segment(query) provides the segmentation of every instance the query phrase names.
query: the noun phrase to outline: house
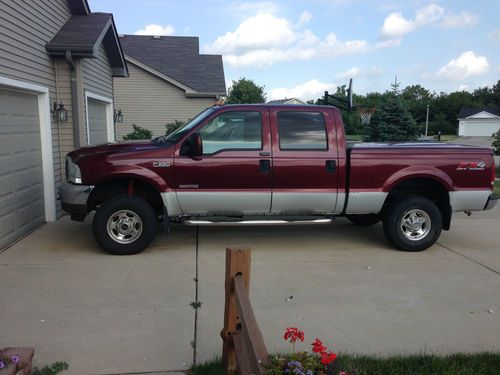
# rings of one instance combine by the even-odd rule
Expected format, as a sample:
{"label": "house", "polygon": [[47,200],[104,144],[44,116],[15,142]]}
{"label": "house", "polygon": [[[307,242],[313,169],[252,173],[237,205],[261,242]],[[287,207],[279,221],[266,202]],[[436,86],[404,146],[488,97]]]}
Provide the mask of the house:
{"label": "house", "polygon": [[495,133],[500,130],[500,108],[492,109],[462,108],[458,116],[459,126],[458,136],[482,136],[491,137],[493,133]]}
{"label": "house", "polygon": [[290,99],[284,98],[286,99],[283,99],[268,101],[267,104],[295,104],[302,105],[307,104],[307,103],[300,100],[301,99],[293,98],[288,98]]}
{"label": "house", "polygon": [[57,188],[65,180],[65,154],[76,147],[114,140],[113,107],[113,77],[126,77],[128,73],[112,14],[92,13],[86,0],[40,0],[36,1],[14,0],[0,0],[0,248],[11,243],[46,221],[52,221],[62,214],[56,195]]}
{"label": "house", "polygon": [[167,36],[154,36],[122,35],[120,39],[129,69],[130,76],[126,78],[115,77],[114,82],[115,107],[123,113],[123,124],[117,124],[117,138],[120,139],[124,135],[132,131],[132,125],[136,124],[152,131],[155,136],[165,135],[165,124],[176,120],[185,121],[193,118],[204,109],[212,105],[222,96],[226,96],[226,90],[222,57],[218,55],[199,54],[199,37]]}

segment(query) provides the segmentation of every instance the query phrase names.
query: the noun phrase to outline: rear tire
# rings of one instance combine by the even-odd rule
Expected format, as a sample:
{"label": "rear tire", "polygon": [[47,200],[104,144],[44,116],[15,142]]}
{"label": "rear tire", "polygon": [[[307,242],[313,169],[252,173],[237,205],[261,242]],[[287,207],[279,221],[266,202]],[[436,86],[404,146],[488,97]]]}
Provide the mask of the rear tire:
{"label": "rear tire", "polygon": [[398,249],[405,251],[410,251],[414,252],[424,250],[433,245],[439,237],[442,229],[442,214],[436,205],[428,199],[414,195],[409,195],[405,196],[401,196],[388,207],[384,218],[383,227],[386,238]]}
{"label": "rear tire", "polygon": [[376,214],[365,214],[361,215],[346,215],[346,218],[353,224],[359,226],[371,226],[377,224],[380,220],[380,216]]}
{"label": "rear tire", "polygon": [[131,195],[119,195],[106,200],[98,209],[93,220],[93,234],[99,246],[107,252],[114,255],[130,255],[139,253],[149,246],[156,234],[157,230],[157,220],[153,209],[144,199]]}

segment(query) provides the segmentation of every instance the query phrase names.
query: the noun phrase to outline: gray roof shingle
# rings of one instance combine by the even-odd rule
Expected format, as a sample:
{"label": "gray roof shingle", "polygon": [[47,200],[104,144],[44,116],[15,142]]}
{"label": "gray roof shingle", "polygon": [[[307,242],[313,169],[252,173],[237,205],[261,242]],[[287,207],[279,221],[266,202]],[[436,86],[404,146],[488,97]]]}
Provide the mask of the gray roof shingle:
{"label": "gray roof shingle", "polygon": [[84,15],[74,15],[67,21],[53,38],[46,46],[49,55],[54,56],[59,56],[64,55],[66,51],[70,51],[73,57],[86,58],[91,58],[96,57],[98,48],[103,43],[108,53],[109,60],[112,67],[114,76],[128,76],[128,72],[124,56],[116,30],[114,23],[112,14],[108,13],[91,13]]}
{"label": "gray roof shingle", "polygon": [[107,31],[112,18],[112,14],[106,13],[93,13],[86,15],[72,15],[70,19],[63,26],[47,45],[47,50],[55,52],[60,51],[72,50],[77,53],[79,52],[83,54],[88,53],[93,54],[96,44],[102,37],[103,32]]}
{"label": "gray roof shingle", "polygon": [[498,116],[500,116],[500,108],[462,108],[459,113],[458,118],[466,118],[468,117],[484,111],[492,114]]}
{"label": "gray roof shingle", "polygon": [[222,57],[221,55],[211,55],[199,54],[199,37],[170,36],[163,36],[159,37],[136,35],[125,35],[120,37],[121,44],[126,55],[183,84],[200,93],[208,93],[225,94],[226,90]]}

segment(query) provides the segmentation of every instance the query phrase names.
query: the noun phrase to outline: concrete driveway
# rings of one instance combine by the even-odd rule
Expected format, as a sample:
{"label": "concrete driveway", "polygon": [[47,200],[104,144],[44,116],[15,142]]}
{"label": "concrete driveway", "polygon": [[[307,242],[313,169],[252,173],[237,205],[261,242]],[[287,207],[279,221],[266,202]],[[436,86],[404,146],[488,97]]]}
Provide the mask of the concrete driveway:
{"label": "concrete driveway", "polygon": [[341,219],[334,225],[273,227],[200,227],[198,256],[196,252],[195,227],[175,226],[169,238],[159,235],[151,247],[142,254],[126,257],[109,256],[97,249],[91,234],[90,219],[83,224],[71,222],[67,217],[43,227],[0,254],[0,346],[32,346],[36,348],[35,365],[40,366],[57,361],[67,361],[70,366],[68,374],[106,374],[173,371],[189,367],[193,360],[194,310],[189,304],[195,300],[195,274],[198,261],[199,300],[203,302],[198,314],[197,359],[203,361],[220,355],[221,343],[219,334],[223,320],[225,246],[250,246],[252,250],[251,296],[257,318],[270,352],[290,350],[281,337],[286,326],[297,326],[306,332],[306,343],[300,349],[309,349],[309,343],[317,336],[336,351],[380,354],[429,352],[434,353],[500,351],[500,245],[498,238],[500,211],[498,207],[491,211],[476,213],[470,218],[462,214],[455,215],[451,232],[444,232],[438,244],[421,253],[403,253],[388,247],[379,225],[369,228],[358,228]]}

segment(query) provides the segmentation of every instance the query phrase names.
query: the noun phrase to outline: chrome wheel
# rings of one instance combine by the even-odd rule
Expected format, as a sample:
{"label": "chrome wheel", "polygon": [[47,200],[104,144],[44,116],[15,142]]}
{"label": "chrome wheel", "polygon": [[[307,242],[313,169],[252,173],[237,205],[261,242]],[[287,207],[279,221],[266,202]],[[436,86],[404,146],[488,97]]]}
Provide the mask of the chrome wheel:
{"label": "chrome wheel", "polygon": [[142,233],[143,229],[142,219],[134,212],[129,210],[121,210],[111,214],[107,222],[107,233],[113,240],[121,244],[129,244],[137,240]]}
{"label": "chrome wheel", "polygon": [[401,231],[406,238],[413,241],[417,241],[421,240],[426,237],[429,233],[431,228],[431,220],[429,215],[425,211],[418,209],[413,209],[409,211],[404,213],[400,225]]}

